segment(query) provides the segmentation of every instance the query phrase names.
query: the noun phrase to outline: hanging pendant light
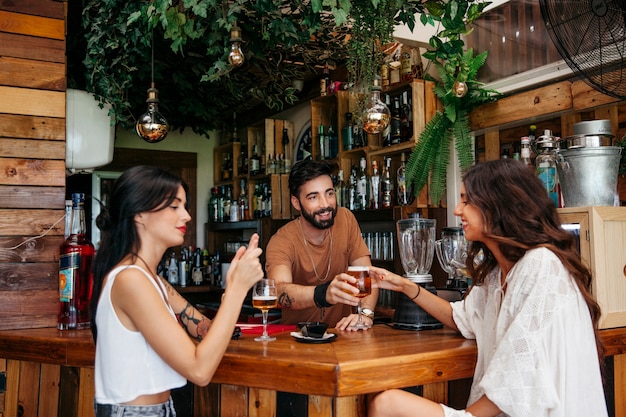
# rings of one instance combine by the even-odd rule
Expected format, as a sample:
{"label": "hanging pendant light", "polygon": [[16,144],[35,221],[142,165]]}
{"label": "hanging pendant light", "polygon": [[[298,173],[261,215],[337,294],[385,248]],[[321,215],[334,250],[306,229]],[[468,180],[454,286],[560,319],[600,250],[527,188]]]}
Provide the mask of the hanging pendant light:
{"label": "hanging pendant light", "polygon": [[142,139],[149,143],[156,143],[165,139],[169,130],[169,126],[167,121],[163,115],[158,111],[158,91],[155,87],[154,78],[154,40],[152,40],[151,78],[151,87],[147,90],[148,94],[148,97],[146,101],[148,104],[148,111],[139,117],[136,124],[136,132]]}
{"label": "hanging pendant light", "polygon": [[389,125],[391,118],[391,114],[389,109],[385,103],[380,100],[380,93],[381,91],[380,80],[377,76],[374,81],[374,85],[371,88],[371,95],[367,110],[364,111],[363,116],[364,123],[363,128],[367,133],[374,134],[382,133]]}
{"label": "hanging pendant light", "polygon": [[244,62],[245,58],[242,50],[241,49],[241,44],[242,40],[241,35],[241,30],[238,26],[236,21],[231,29],[230,35],[231,49],[228,56],[228,61],[232,66],[237,67],[241,66]]}

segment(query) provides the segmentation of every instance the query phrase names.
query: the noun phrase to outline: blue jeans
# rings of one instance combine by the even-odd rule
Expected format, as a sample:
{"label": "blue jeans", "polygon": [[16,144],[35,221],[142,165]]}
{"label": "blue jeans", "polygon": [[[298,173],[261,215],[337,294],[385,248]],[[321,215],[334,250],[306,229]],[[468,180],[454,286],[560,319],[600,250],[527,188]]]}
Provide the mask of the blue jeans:
{"label": "blue jeans", "polygon": [[167,402],[159,404],[146,406],[147,405],[130,405],[108,404],[95,404],[95,417],[176,417],[176,413],[174,407],[171,397]]}

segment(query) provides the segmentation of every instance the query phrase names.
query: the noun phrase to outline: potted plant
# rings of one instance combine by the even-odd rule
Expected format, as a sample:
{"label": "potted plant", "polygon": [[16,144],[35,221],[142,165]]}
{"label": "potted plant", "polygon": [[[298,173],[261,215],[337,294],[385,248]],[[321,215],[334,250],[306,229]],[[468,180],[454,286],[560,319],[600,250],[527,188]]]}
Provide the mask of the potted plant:
{"label": "potted plant", "polygon": [[467,115],[475,108],[484,103],[496,100],[501,95],[493,90],[485,89],[476,79],[477,72],[485,63],[487,56],[486,50],[475,56],[472,49],[465,50],[462,36],[470,33],[472,22],[478,18],[489,3],[477,1],[462,1],[452,0],[444,2],[425,2],[424,6],[427,12],[421,15],[422,24],[432,24],[438,21],[443,29],[429,40],[430,48],[424,55],[434,66],[439,77],[438,80],[426,73],[426,77],[435,82],[434,92],[443,105],[443,112],[438,111],[427,124],[418,139],[416,145],[407,162],[406,175],[408,183],[412,184],[415,195],[419,194],[430,178],[430,197],[433,204],[438,204],[446,188],[446,174],[452,141],[458,153],[458,160],[462,173],[474,163],[474,149]]}

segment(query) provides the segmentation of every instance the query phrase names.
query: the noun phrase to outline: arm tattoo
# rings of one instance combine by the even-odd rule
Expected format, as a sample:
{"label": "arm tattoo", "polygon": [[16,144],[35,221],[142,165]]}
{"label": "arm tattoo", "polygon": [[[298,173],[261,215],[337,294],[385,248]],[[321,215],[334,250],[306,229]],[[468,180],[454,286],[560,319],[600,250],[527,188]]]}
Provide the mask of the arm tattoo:
{"label": "arm tattoo", "polygon": [[210,325],[210,321],[202,315],[198,317],[195,316],[197,310],[194,309],[190,303],[187,303],[184,309],[179,314],[181,323],[189,336],[197,340],[197,341],[201,341],[208,331]]}
{"label": "arm tattoo", "polygon": [[283,291],[279,297],[278,302],[283,308],[287,308],[288,309],[292,307],[293,300],[291,298],[285,290],[283,287]]}

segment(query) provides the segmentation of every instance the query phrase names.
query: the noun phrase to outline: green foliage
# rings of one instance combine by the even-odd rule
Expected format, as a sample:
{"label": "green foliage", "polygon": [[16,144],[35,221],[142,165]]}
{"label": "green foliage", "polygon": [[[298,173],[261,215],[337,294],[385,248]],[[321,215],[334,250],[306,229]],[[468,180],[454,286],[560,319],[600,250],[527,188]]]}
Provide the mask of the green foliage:
{"label": "green foliage", "polygon": [[[479,17],[484,9],[490,3],[472,0],[468,1],[450,1],[425,1],[424,6],[428,12],[420,17],[422,24],[430,24],[440,22],[443,29],[429,40],[430,49],[424,55],[435,67],[438,78],[427,75],[426,78],[435,82],[434,92],[443,105],[443,113],[439,112],[428,122],[407,162],[407,181],[412,184],[415,194],[419,194],[430,178],[430,194],[433,204],[438,203],[445,192],[450,143],[453,142],[458,154],[458,160],[462,173],[474,163],[473,141],[469,127],[468,114],[479,105],[495,100],[501,96],[498,92],[484,88],[476,79],[477,72],[485,64],[487,57],[487,50],[475,56],[471,48],[467,50],[461,36],[470,32],[472,22]],[[455,87],[459,83],[466,83],[467,93],[461,96],[454,95]]]}

